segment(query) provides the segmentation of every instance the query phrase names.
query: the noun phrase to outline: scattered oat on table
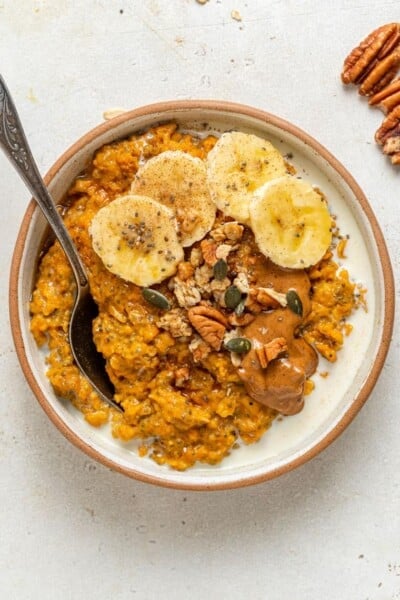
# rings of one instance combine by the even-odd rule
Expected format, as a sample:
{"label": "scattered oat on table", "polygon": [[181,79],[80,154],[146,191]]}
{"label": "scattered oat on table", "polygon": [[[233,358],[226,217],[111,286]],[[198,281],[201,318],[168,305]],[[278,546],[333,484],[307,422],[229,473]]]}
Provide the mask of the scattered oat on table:
{"label": "scattered oat on table", "polygon": [[237,10],[232,10],[231,13],[231,18],[237,21],[242,21],[242,17],[239,11]]}
{"label": "scattered oat on table", "polygon": [[110,120],[126,112],[127,112],[128,109],[116,107],[117,108],[112,108],[107,110],[103,112],[103,119],[106,120]]}

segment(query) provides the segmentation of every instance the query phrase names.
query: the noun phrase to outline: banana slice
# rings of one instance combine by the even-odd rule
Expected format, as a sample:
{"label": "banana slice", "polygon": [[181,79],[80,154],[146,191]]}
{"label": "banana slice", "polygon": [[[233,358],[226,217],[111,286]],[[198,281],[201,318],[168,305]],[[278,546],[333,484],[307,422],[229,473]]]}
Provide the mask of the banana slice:
{"label": "banana slice", "polygon": [[237,132],[231,132],[223,134],[208,155],[207,162],[207,168],[208,180],[212,196],[218,208],[225,214],[245,224],[249,224],[249,204],[255,190],[269,180],[283,176],[287,171],[284,159],[278,150],[268,141],[254,135]]}
{"label": "banana slice", "polygon": [[126,195],[117,198],[112,202],[99,210],[94,217],[90,225],[89,232],[92,238],[92,244],[95,251],[101,259],[108,270],[124,279],[137,285],[146,287],[159,282],[174,274],[177,265],[184,257],[183,249],[178,239],[174,212],[146,196]]}
{"label": "banana slice", "polygon": [[130,189],[133,193],[146,195],[152,198],[174,210],[178,222],[179,236],[182,245],[186,247],[203,238],[211,228],[215,219],[216,207],[208,189],[205,165],[202,160],[181,151],[166,151],[148,160],[140,167]]}
{"label": "banana slice", "polygon": [[250,204],[251,227],[254,233],[256,241],[261,252],[279,266],[296,269],[308,267],[315,264],[321,259],[331,243],[332,235],[331,231],[332,221],[325,199],[308,183],[292,176],[288,175],[269,182],[256,191]]}

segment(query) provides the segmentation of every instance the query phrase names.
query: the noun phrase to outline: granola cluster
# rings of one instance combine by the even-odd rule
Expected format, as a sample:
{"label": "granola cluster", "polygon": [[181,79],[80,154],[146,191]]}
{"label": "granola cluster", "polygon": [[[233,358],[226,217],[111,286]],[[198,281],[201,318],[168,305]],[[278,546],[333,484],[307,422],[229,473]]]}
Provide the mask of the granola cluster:
{"label": "granola cluster", "polygon": [[[163,313],[156,323],[159,328],[169,332],[172,337],[177,338],[186,337],[195,363],[201,362],[213,351],[218,351],[224,346],[229,349],[229,342],[240,338],[242,328],[251,323],[260,312],[288,305],[286,295],[278,292],[272,288],[259,287],[252,282],[251,267],[255,260],[254,240],[250,231],[236,221],[225,220],[220,215],[213,228],[204,239],[190,248],[184,261],[179,263],[176,275],[168,281],[168,289],[174,296],[173,304],[177,306]],[[240,362],[240,343],[235,353],[235,342],[232,347],[231,358],[235,366]],[[268,362],[277,357],[283,350],[274,354],[268,353]],[[260,352],[260,364],[265,362],[265,353]],[[280,347],[284,350],[285,344],[279,339]]]}
{"label": "granola cluster", "polygon": [[[229,221],[220,223],[212,229],[208,236],[190,249],[186,260],[179,264],[176,275],[169,280],[168,287],[173,292],[176,301],[180,308],[174,308],[161,317],[157,324],[161,328],[165,329],[174,337],[188,336],[195,335],[190,345],[190,349],[196,362],[207,355],[212,349],[219,351],[227,329],[230,325],[229,318],[222,309],[226,309],[225,296],[228,288],[234,286],[238,276],[232,277],[227,261],[229,256],[238,249],[238,243],[243,236],[244,227],[238,223]],[[240,282],[247,278],[242,272]],[[242,284],[241,289],[246,291]]]}

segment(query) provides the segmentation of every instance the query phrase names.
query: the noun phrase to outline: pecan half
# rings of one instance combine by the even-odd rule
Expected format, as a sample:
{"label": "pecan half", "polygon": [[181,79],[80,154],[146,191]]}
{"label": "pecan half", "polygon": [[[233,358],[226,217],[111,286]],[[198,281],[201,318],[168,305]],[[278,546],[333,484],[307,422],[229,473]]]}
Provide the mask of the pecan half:
{"label": "pecan half", "polygon": [[377,143],[383,147],[383,152],[391,157],[392,164],[400,164],[400,105],[399,105],[387,115],[382,124],[375,134],[375,139]]}
{"label": "pecan half", "polygon": [[381,91],[373,95],[369,100],[369,105],[377,105],[386,113],[388,113],[400,104],[400,76],[394,80],[387,86]]}
{"label": "pecan half", "polygon": [[271,361],[277,358],[282,353],[287,351],[287,343],[285,337],[278,337],[265,344],[256,348],[255,351],[260,364],[261,368],[265,369]]}
{"label": "pecan half", "polygon": [[398,45],[400,41],[400,28],[399,23],[392,23],[381,26],[373,31],[355,48],[351,52],[346,58],[344,62],[341,78],[344,84],[348,84],[352,83],[357,84],[361,83],[380,61],[389,55]]}
{"label": "pecan half", "polygon": [[387,56],[382,60],[378,61],[376,65],[367,73],[365,78],[363,78],[359,90],[359,94],[366,96],[374,95],[386,87],[392,81],[396,74],[400,63],[400,49],[396,48],[392,53]]}
{"label": "pecan half", "polygon": [[218,310],[210,306],[196,306],[188,310],[188,318],[192,325],[201,336],[214,350],[219,351],[228,323],[226,317]]}

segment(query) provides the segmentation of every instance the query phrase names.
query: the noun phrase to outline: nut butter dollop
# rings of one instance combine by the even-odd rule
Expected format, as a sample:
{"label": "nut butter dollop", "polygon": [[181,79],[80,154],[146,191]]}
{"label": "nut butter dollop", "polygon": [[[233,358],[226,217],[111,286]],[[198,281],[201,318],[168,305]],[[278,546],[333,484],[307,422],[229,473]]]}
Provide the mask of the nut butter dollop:
{"label": "nut butter dollop", "polygon": [[[310,283],[308,276],[304,271],[282,269],[266,259],[257,261],[253,274],[253,285],[260,287],[271,287],[278,292],[285,293],[290,289],[295,289],[303,305],[303,316],[297,315],[288,307],[260,313],[252,322],[243,329],[243,335],[251,340],[252,348],[244,358],[238,370],[240,376],[249,395],[257,401],[285,415],[297,414],[304,407],[304,386],[306,379],[314,373],[317,367],[318,359],[315,350],[301,338],[295,335],[300,325],[312,308],[309,295]],[[256,349],[280,337],[286,338],[287,350],[282,356],[272,361],[263,370],[257,356]]]}

